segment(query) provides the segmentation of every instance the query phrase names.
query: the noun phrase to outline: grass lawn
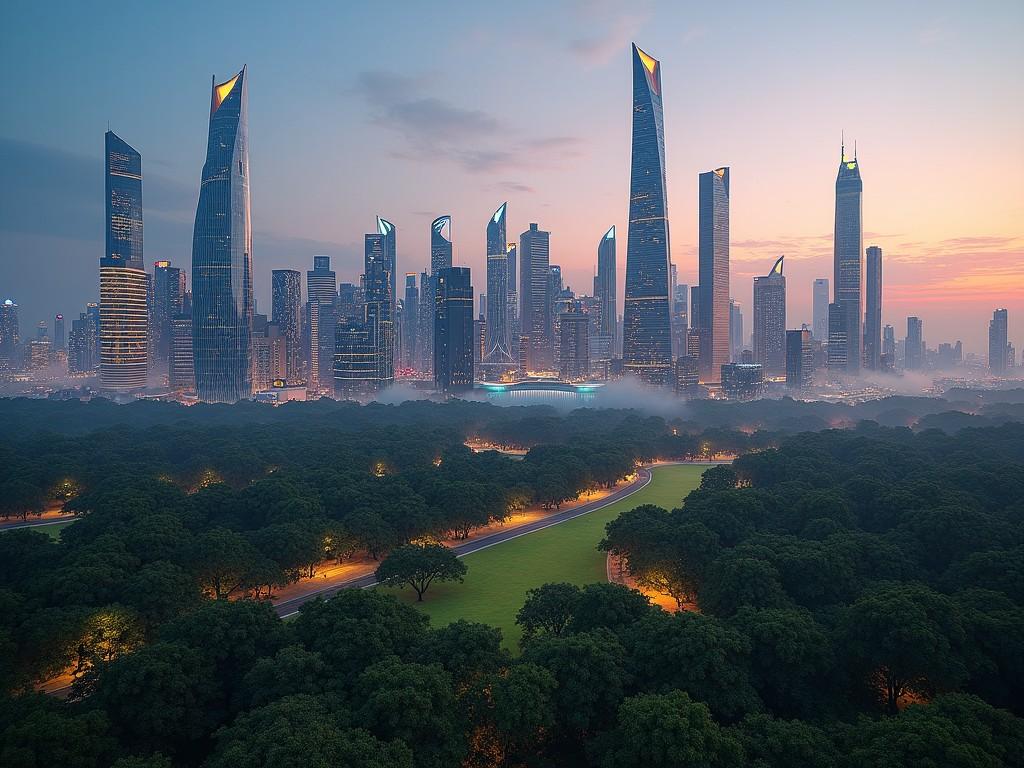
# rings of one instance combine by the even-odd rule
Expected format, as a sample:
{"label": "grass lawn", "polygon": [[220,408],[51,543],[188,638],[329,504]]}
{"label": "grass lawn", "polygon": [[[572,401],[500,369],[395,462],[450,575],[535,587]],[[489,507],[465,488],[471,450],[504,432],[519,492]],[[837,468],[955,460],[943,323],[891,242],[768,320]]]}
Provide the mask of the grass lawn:
{"label": "grass lawn", "polygon": [[[50,536],[53,540],[58,540],[60,535],[61,530],[71,524],[74,520],[66,520],[64,521],[45,525],[33,526],[28,527],[27,530],[33,530],[45,533]],[[6,529],[0,529],[0,534],[6,530],[24,530],[16,528],[10,528]]]}
{"label": "grass lawn", "polygon": [[605,525],[624,511],[648,502],[670,509],[677,506],[689,491],[696,488],[706,465],[671,465],[654,468],[652,480],[644,489],[608,506],[567,522],[493,546],[464,557],[468,572],[464,583],[438,583],[431,586],[421,603],[415,602],[415,594],[410,588],[387,590],[430,615],[434,626],[442,626],[461,618],[500,627],[506,647],[516,652],[521,633],[514,620],[528,590],[550,582],[568,582],[582,584],[606,581],[606,555],[595,548],[603,537]]}

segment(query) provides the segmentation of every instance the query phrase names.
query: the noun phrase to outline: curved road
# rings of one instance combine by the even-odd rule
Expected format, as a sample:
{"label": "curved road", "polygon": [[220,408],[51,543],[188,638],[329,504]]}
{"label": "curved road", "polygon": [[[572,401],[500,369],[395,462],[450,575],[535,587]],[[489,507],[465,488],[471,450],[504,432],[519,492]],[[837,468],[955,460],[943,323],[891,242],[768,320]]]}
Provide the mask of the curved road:
{"label": "curved road", "polygon": [[[487,548],[576,518],[605,507],[635,493],[648,485],[651,479],[650,468],[637,469],[637,479],[632,483],[599,500],[550,515],[542,519],[452,547],[458,558]],[[297,614],[300,606],[319,597],[327,598],[344,589],[357,588],[368,588],[378,584],[375,575],[371,573],[281,602],[274,606],[277,613],[283,619]]]}

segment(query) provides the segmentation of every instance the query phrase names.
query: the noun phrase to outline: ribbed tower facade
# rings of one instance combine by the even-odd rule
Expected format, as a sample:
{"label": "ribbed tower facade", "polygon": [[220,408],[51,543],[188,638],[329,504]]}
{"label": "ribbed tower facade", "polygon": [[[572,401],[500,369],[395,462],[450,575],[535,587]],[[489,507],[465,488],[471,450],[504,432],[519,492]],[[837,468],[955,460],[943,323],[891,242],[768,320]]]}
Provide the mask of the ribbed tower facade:
{"label": "ribbed tower facade", "polygon": [[617,283],[616,244],[616,230],[613,224],[599,241],[597,252],[597,273],[595,294],[600,306],[600,334],[612,337],[612,350],[617,349],[617,305],[616,301]]}
{"label": "ribbed tower facade", "polygon": [[829,369],[855,374],[860,370],[862,351],[861,321],[862,315],[861,283],[862,279],[862,199],[863,185],[856,153],[852,160],[847,159],[843,147],[836,183],[834,235],[834,292],[835,316],[833,325],[838,324],[835,345],[831,329],[828,356]]}
{"label": "ribbed tower facade", "polygon": [[880,370],[882,366],[881,361],[882,325],[881,321],[882,305],[882,249],[877,246],[869,246],[866,251],[865,308],[864,325],[864,365],[870,370]]}
{"label": "ribbed tower facade", "polygon": [[784,257],[780,255],[768,275],[755,277],[753,285],[753,301],[754,323],[753,344],[754,362],[762,364],[765,375],[776,376],[786,373],[786,281],[783,273]]}
{"label": "ribbed tower facade", "polygon": [[718,382],[721,378],[721,366],[730,362],[729,299],[730,211],[730,170],[727,166],[699,174],[698,271],[699,275],[698,302],[695,323],[699,336],[701,379],[708,382]]}
{"label": "ribbed tower facade", "polygon": [[508,262],[506,232],[506,215],[507,203],[502,203],[489,220],[486,231],[487,263],[487,292],[486,335],[484,358],[483,362],[493,365],[510,365],[513,361],[509,320],[508,291],[509,287]]}
{"label": "ribbed tower facade", "polygon": [[664,132],[660,63],[633,44],[632,50],[633,74],[632,148],[629,216],[626,269],[623,344],[624,367],[649,383],[662,384],[667,382],[672,369],[669,288],[669,227],[667,215]]}
{"label": "ribbed tower facade", "polygon": [[452,267],[453,251],[451,236],[451,215],[443,215],[436,218],[430,225],[430,273],[424,273],[426,279],[421,278],[419,309],[419,325],[420,371],[425,374],[433,373],[434,353],[434,312],[436,292],[435,287],[436,277],[441,269]]}
{"label": "ribbed tower facade", "polygon": [[384,267],[390,276],[390,283],[389,287],[392,304],[391,313],[394,318],[399,295],[397,291],[397,232],[394,224],[377,215],[376,220],[378,232],[381,235],[384,259]]}
{"label": "ribbed tower facade", "polygon": [[377,389],[383,389],[394,381],[394,301],[391,293],[392,275],[388,270],[389,258],[387,254],[387,236],[379,232],[375,234],[366,234],[364,241],[364,319],[374,351],[374,361]]}
{"label": "ribbed tower facade", "polygon": [[247,130],[247,78],[244,69],[223,84],[213,83],[207,155],[203,171],[193,237],[192,269],[193,279],[193,344],[196,394],[200,400],[207,402],[232,402],[252,396],[252,349],[253,299],[252,251]]}
{"label": "ribbed tower facade", "polygon": [[143,260],[143,223],[141,155],[133,148],[109,130],[105,136],[105,253],[100,262],[100,331],[99,336],[101,385],[105,390],[128,391],[144,388],[147,384],[149,323],[148,279]]}

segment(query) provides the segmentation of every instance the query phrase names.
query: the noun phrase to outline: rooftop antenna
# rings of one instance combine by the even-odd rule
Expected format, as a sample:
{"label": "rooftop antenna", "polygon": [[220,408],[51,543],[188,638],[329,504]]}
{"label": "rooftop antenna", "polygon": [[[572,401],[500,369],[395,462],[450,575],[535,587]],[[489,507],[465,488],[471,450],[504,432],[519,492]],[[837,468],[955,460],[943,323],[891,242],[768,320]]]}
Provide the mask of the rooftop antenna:
{"label": "rooftop antenna", "polygon": [[856,163],[857,159],[857,143],[855,139],[855,145],[854,160]]}
{"label": "rooftop antenna", "polygon": [[845,144],[844,131],[841,130],[841,162],[845,162]]}

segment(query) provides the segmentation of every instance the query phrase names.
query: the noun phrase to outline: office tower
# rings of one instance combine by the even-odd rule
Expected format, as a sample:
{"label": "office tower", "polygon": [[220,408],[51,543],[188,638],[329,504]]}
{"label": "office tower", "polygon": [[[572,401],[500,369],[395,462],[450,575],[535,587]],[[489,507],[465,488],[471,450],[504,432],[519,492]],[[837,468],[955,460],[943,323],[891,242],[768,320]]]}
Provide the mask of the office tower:
{"label": "office tower", "polygon": [[275,322],[265,323],[265,330],[261,333],[254,333],[253,339],[254,379],[253,387],[256,392],[266,391],[275,386],[279,387],[287,382],[288,360],[288,349],[287,338],[279,324]]}
{"label": "office tower", "polygon": [[322,303],[333,303],[338,292],[335,271],[330,268],[330,256],[324,255],[318,255],[313,257],[314,266],[312,270],[307,271],[307,300]]}
{"label": "office tower", "polygon": [[433,364],[433,325],[434,303],[431,281],[431,277],[427,271],[420,272],[417,333],[417,352],[415,368],[421,373],[431,373]]}
{"label": "office tower", "polygon": [[168,364],[170,352],[171,334],[171,319],[184,311],[184,299],[186,287],[186,277],[185,270],[172,266],[170,261],[163,260],[155,262],[153,277],[153,306],[150,320],[151,338],[153,357],[161,368]]}
{"label": "office tower", "polygon": [[754,278],[753,286],[754,322],[753,344],[754,360],[762,365],[766,375],[772,376],[784,373],[786,369],[786,286],[783,273],[784,257],[780,255],[767,275]]}
{"label": "office tower", "polygon": [[685,284],[676,284],[673,289],[671,306],[672,310],[672,347],[674,356],[685,354],[686,336],[689,329],[689,286]]}
{"label": "office tower", "polygon": [[813,350],[811,342],[811,332],[805,326],[802,330],[786,330],[786,344],[785,367],[787,388],[795,389],[804,389],[810,386],[813,369]]}
{"label": "office tower", "polygon": [[[359,290],[357,286],[351,283],[339,283],[336,307],[337,322],[347,319],[352,319],[361,320],[363,313],[361,303],[358,296]],[[415,287],[415,278],[413,283]]]}
{"label": "office tower", "polygon": [[453,249],[451,233],[451,215],[444,215],[435,219],[431,224],[431,274],[435,275],[442,269],[452,267]]}
{"label": "office tower", "polygon": [[877,246],[869,246],[866,251],[865,309],[864,328],[864,364],[868,370],[879,370],[881,366],[881,342],[882,282],[882,249]]}
{"label": "office tower", "polygon": [[825,278],[814,279],[812,291],[812,334],[815,340],[824,344],[828,342],[829,280]]}
{"label": "office tower", "polygon": [[904,366],[906,370],[915,370],[923,368],[924,360],[923,322],[917,317],[912,316],[907,318],[907,334],[905,342],[905,361]]}
{"label": "office tower", "polygon": [[1009,354],[1008,335],[1008,313],[1006,308],[994,310],[989,326],[989,347],[988,358],[990,371],[994,374],[1005,374],[1010,365],[1008,363]]}
{"label": "office tower", "polygon": [[513,358],[508,317],[508,262],[506,230],[506,217],[507,203],[502,203],[489,220],[486,229],[487,296],[486,311],[484,315],[486,319],[486,337],[483,362],[490,365],[509,366],[513,364]]}
{"label": "office tower", "polygon": [[699,314],[695,315],[696,325],[701,335],[701,375],[708,381],[718,381],[722,365],[730,360],[731,339],[729,329],[730,171],[727,166],[699,174],[698,270],[699,284]]}
{"label": "office tower", "polygon": [[834,302],[828,305],[828,331],[827,354],[827,366],[830,371],[837,372],[845,372],[847,368],[846,356],[848,351],[846,330],[847,324],[841,306]]}
{"label": "office tower", "polygon": [[537,223],[531,223],[528,230],[520,235],[519,259],[520,263],[520,290],[522,335],[528,338],[527,370],[532,371],[549,371],[553,365],[551,330],[552,326],[550,289],[551,279],[549,259],[550,232],[539,230]]}
{"label": "office tower", "polygon": [[[394,304],[391,294],[392,275],[388,270],[389,261],[387,236],[377,233],[365,235],[364,264],[365,293],[364,310],[364,320],[374,347],[378,388],[383,388],[394,381]],[[321,311],[320,323],[324,324],[324,315]],[[332,323],[331,330],[333,338],[334,327]]]}
{"label": "office tower", "polygon": [[71,330],[68,336],[68,368],[70,373],[87,374],[92,372],[95,368],[95,331],[91,318],[84,312],[79,314],[79,318],[72,321]]}
{"label": "office tower", "polygon": [[[315,389],[329,384],[334,350],[335,301],[338,297],[336,278],[336,273],[330,268],[330,257],[326,255],[315,255],[313,259],[314,269],[307,272],[307,292],[306,325],[308,335],[309,375],[309,387]],[[324,369],[321,376],[321,361]]]}
{"label": "office tower", "polygon": [[171,318],[171,328],[170,353],[168,371],[168,381],[171,389],[183,391],[190,391],[195,389],[194,371],[192,315],[188,313],[183,313]]}
{"label": "office tower", "polygon": [[741,304],[733,299],[730,299],[729,304],[730,357],[731,361],[738,361],[744,348],[743,333],[743,317]]}
{"label": "office tower", "polygon": [[660,63],[633,44],[632,48],[633,96],[630,196],[626,267],[623,339],[623,359],[625,369],[652,384],[667,383],[672,366],[668,268],[670,251],[667,200],[661,73]]}
{"label": "office tower", "polygon": [[301,352],[302,322],[301,275],[299,271],[287,269],[272,270],[272,318],[284,339],[286,364],[285,374],[273,378],[284,378],[290,383],[296,383],[300,378],[302,356]]}
{"label": "office tower", "polygon": [[252,247],[247,128],[247,74],[244,66],[238,74],[221,84],[214,83],[212,88],[208,146],[195,222],[192,259],[192,308],[195,387],[198,398],[205,402],[234,402],[252,395],[252,367],[251,334],[254,309],[253,299]]}
{"label": "office tower", "polygon": [[589,378],[590,372],[589,343],[590,319],[582,310],[580,302],[575,301],[568,312],[561,313],[559,326],[560,342],[560,377],[567,381],[579,381]]}
{"label": "office tower", "polygon": [[[834,262],[834,302],[838,307],[842,325],[841,332],[846,347],[841,354],[829,349],[829,367],[841,369],[854,375],[860,371],[862,352],[861,332],[862,312],[861,289],[862,227],[862,183],[856,151],[853,160],[846,160],[844,146],[841,151],[841,159],[835,187]],[[830,330],[830,348],[832,343]]]}
{"label": "office tower", "polygon": [[614,350],[616,342],[615,337],[617,329],[617,309],[616,294],[617,290],[616,237],[616,229],[614,225],[608,229],[599,242],[597,252],[597,276],[595,282],[595,295],[600,303],[600,334],[611,336]]}
{"label": "office tower", "polygon": [[28,366],[30,370],[37,371],[45,370],[49,366],[51,361],[52,345],[51,341],[48,337],[32,339],[29,344],[29,353]]}
{"label": "office tower", "polygon": [[470,269],[466,267],[444,267],[435,276],[434,382],[437,389],[446,393],[472,390],[474,377],[473,360],[473,288],[471,284]]}
{"label": "office tower", "polygon": [[729,363],[722,366],[720,375],[722,391],[728,399],[747,400],[756,398],[763,394],[765,387],[764,373],[762,365],[758,363]]}
{"label": "office tower", "polygon": [[43,340],[48,339],[49,335],[48,330],[48,326],[46,321],[40,321],[37,323],[36,334],[36,340]]}
{"label": "office tower", "polygon": [[147,385],[149,316],[148,311],[148,283],[143,261],[143,231],[141,155],[111,131],[105,133],[105,185],[106,251],[100,262],[100,349],[101,385],[105,390],[128,391],[143,388]]}
{"label": "office tower", "polygon": [[333,379],[335,396],[341,400],[356,394],[372,392],[379,388],[377,356],[370,330],[366,324],[354,318],[348,317],[337,322],[335,349],[333,360]]}
{"label": "office tower", "polygon": [[889,357],[890,368],[895,358],[895,340],[894,327],[888,324],[884,326],[883,331],[882,354]]}
{"label": "office tower", "polygon": [[452,267],[453,251],[451,232],[451,215],[444,215],[435,219],[430,226],[430,272],[426,280],[421,280],[420,295],[420,324],[421,372],[431,375],[433,370],[434,354],[434,319],[436,299],[435,278],[441,269]]}
{"label": "office tower", "polygon": [[377,215],[376,220],[378,232],[382,238],[382,246],[384,258],[384,269],[390,275],[389,289],[392,305],[391,310],[393,318],[399,296],[397,289],[397,248],[396,244],[397,238],[397,232],[395,226],[390,222]]}
{"label": "office tower", "polygon": [[19,325],[17,305],[12,299],[7,298],[0,307],[0,371],[11,371],[18,367]]}
{"label": "office tower", "polygon": [[65,334],[64,319],[63,315],[59,313],[55,315],[54,326],[54,337],[53,339],[54,351],[65,350]]}
{"label": "office tower", "polygon": [[101,327],[100,310],[98,302],[88,302],[86,305],[86,315],[91,325],[94,344],[94,348],[92,360],[94,369],[98,370],[100,365],[101,353],[100,333]]}
{"label": "office tower", "polygon": [[419,308],[419,292],[416,282],[417,275],[413,272],[405,274],[405,283],[403,309],[402,338],[402,367],[407,368],[417,368],[417,347]]}
{"label": "office tower", "polygon": [[693,395],[699,391],[699,362],[697,357],[686,354],[682,354],[676,359],[675,380],[675,390],[677,394],[686,395]]}
{"label": "office tower", "polygon": [[518,363],[518,354],[520,331],[518,279],[518,256],[516,243],[506,243],[507,272],[507,293],[510,348],[514,362]]}

